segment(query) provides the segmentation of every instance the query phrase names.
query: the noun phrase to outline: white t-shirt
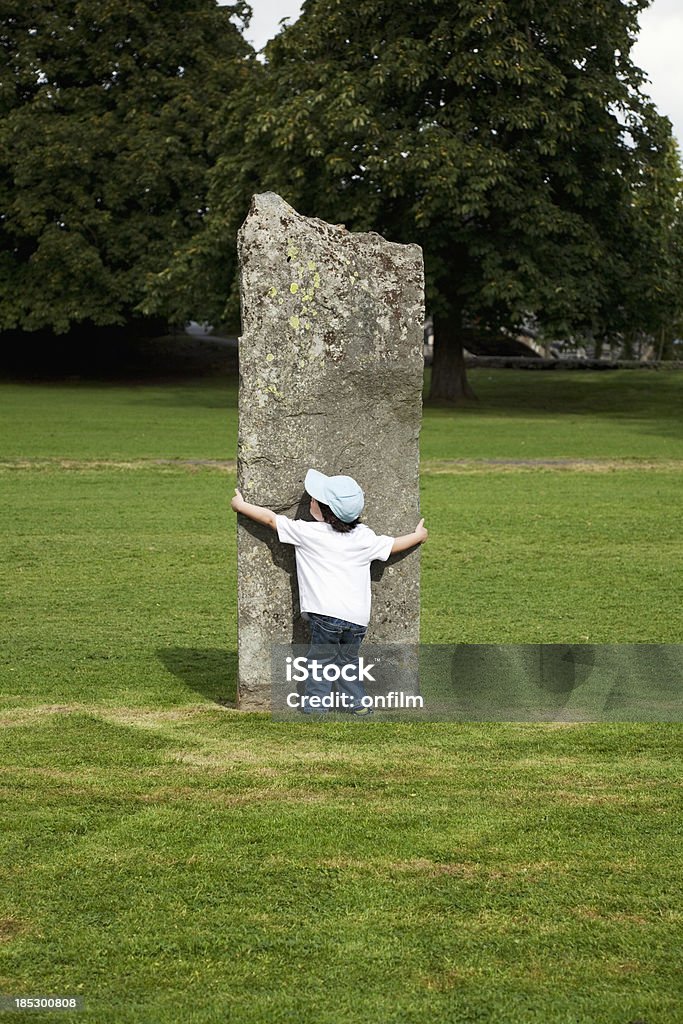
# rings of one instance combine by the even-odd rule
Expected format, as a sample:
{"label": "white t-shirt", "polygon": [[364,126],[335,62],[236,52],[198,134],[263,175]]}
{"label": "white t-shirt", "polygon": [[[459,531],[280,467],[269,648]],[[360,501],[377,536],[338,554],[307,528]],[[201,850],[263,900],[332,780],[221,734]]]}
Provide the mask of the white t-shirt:
{"label": "white t-shirt", "polygon": [[390,554],[394,538],[386,535],[378,535],[366,525],[358,524],[350,533],[338,533],[326,522],[293,520],[279,513],[276,518],[278,536],[281,541],[295,545],[295,551],[301,611],[331,616],[361,625],[367,625],[370,619],[371,597],[370,564],[375,559],[386,561]]}

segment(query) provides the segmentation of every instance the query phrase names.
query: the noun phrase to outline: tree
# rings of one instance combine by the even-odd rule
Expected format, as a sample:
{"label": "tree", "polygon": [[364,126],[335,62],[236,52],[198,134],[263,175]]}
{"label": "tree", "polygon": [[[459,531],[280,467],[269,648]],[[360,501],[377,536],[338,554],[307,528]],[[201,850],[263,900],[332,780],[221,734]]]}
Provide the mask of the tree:
{"label": "tree", "polygon": [[651,127],[650,138],[659,130],[663,135],[656,143],[656,157],[640,168],[640,179],[635,182],[632,195],[630,224],[632,236],[626,240],[639,261],[629,269],[613,299],[620,306],[615,321],[621,312],[623,336],[628,350],[636,337],[649,337],[661,359],[663,352],[670,351],[674,338],[680,335],[683,324],[683,198],[680,154],[675,140],[659,124]]}
{"label": "tree", "polygon": [[305,0],[302,17],[268,44],[264,68],[253,68],[247,91],[232,95],[216,142],[222,154],[211,174],[210,213],[194,251],[214,260],[227,239],[232,245],[238,210],[243,218],[250,192],[273,188],[302,212],[345,224],[352,230],[375,229],[395,241],[419,242],[425,253],[427,305],[434,317],[435,336],[431,397],[455,400],[471,394],[464,371],[463,340],[468,329],[514,329],[531,314],[557,334],[570,330],[607,330],[615,313],[614,290],[636,272],[642,256],[632,205],[634,188],[648,188],[648,170],[661,164],[671,129],[641,92],[644,76],[628,57],[637,33],[637,17],[650,0],[597,0],[587,5],[568,0],[356,0]]}
{"label": "tree", "polygon": [[231,17],[247,20],[251,11],[241,0],[219,9],[213,0],[0,0],[2,65],[0,75],[0,330],[51,330],[62,334],[75,324],[120,325],[140,315],[146,275],[161,270],[196,230],[206,210],[206,174],[211,162],[207,139],[225,95],[239,84],[249,47]]}

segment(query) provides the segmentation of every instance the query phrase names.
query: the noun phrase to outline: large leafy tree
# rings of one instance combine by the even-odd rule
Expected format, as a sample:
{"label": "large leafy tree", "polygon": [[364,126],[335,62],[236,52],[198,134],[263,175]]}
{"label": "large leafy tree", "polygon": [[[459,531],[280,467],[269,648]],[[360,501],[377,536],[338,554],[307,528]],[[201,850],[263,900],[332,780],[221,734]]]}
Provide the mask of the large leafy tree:
{"label": "large leafy tree", "polygon": [[[644,78],[629,56],[645,0],[466,0],[305,0],[301,18],[267,45],[265,66],[252,65],[249,88],[228,102],[218,143],[222,154],[213,171],[207,229],[165,278],[194,280],[189,266],[224,262],[252,191],[276,189],[302,212],[343,223],[353,230],[378,230],[393,240],[417,242],[424,248],[428,307],[434,316],[436,340],[431,396],[453,400],[469,393],[461,352],[469,330],[513,329],[532,314],[550,331],[586,330],[607,335],[628,307],[627,292],[644,259],[655,262],[667,232],[643,231],[648,187],[666,172],[672,130],[641,92]],[[227,310],[236,310],[235,286]],[[669,215],[661,208],[660,225]]]}
{"label": "large leafy tree", "polygon": [[211,0],[0,0],[0,255],[0,329],[68,331],[74,324],[120,325],[139,315],[146,275],[161,270],[196,230],[206,210],[206,175],[212,159],[207,138],[226,95],[240,83],[245,55],[251,51],[231,17],[247,19],[251,11],[241,0],[220,8]]}
{"label": "large leafy tree", "polygon": [[[655,341],[655,350],[660,354],[671,353],[672,342],[680,333],[683,326],[683,196],[680,154],[676,143],[659,124],[662,137],[655,143],[657,159],[642,162],[632,192],[632,201],[629,221],[630,235],[625,241],[635,256],[621,285],[614,293],[618,307],[613,318],[628,356],[635,338],[646,336]],[[654,128],[651,134],[651,142],[655,139]]]}

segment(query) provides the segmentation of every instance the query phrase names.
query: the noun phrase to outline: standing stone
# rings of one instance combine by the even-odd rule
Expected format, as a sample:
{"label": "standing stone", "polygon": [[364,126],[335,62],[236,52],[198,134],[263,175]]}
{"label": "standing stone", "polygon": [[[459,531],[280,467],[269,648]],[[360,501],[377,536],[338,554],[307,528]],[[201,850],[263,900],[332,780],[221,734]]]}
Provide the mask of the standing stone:
{"label": "standing stone", "polygon": [[[424,274],[421,247],[388,242],[376,233],[352,233],[318,219],[301,216],[278,195],[269,192],[253,196],[251,208],[238,236],[242,317],[240,356],[238,484],[246,500],[292,517],[310,518],[303,483],[307,468],[355,477],[365,492],[366,502],[361,519],[378,534],[400,535],[413,531],[419,519],[419,443],[423,374]],[[239,707],[244,710],[270,709],[271,643],[307,643],[309,629],[300,614],[293,546],[281,543],[274,531],[239,516],[238,565]],[[419,548],[372,565],[372,611],[367,641],[419,641]]]}

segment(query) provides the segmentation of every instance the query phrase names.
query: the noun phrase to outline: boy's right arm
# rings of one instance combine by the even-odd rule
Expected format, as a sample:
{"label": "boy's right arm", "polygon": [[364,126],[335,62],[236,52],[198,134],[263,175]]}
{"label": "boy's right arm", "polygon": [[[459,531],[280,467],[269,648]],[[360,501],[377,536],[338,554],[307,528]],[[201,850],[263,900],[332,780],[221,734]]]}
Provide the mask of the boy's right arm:
{"label": "boy's right arm", "polygon": [[391,549],[391,554],[406,550],[415,545],[423,543],[428,538],[428,532],[424,526],[424,518],[422,518],[418,524],[414,532],[410,534],[395,538],[394,542]]}
{"label": "boy's right arm", "polygon": [[271,509],[249,503],[245,501],[240,491],[236,487],[235,494],[231,501],[231,506],[235,512],[240,513],[255,521],[271,527],[273,530],[277,530],[276,515]]}

